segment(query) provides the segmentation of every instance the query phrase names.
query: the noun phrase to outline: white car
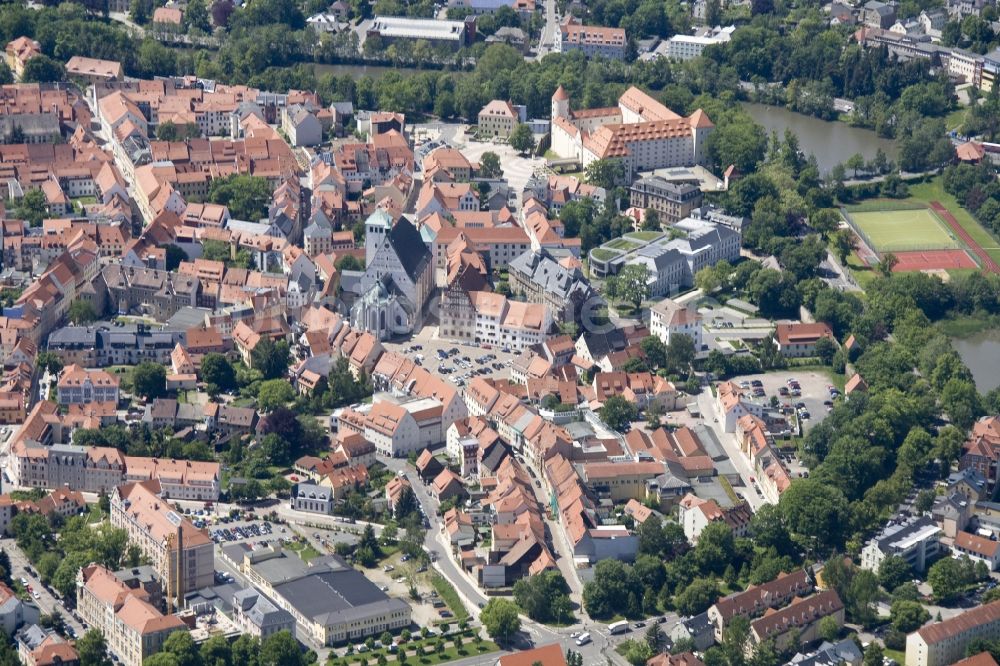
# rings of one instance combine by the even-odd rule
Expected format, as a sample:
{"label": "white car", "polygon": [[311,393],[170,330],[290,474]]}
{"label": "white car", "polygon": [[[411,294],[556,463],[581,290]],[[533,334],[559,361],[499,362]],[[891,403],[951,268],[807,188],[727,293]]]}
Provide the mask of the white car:
{"label": "white car", "polygon": [[36,600],[40,599],[40,595],[39,592],[36,591],[32,593],[33,598]]}

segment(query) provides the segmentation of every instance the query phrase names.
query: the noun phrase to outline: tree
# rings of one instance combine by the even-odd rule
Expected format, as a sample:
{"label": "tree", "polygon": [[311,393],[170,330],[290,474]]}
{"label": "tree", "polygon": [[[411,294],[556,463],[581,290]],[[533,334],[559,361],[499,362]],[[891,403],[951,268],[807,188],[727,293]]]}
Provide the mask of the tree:
{"label": "tree", "polygon": [[201,662],[200,658],[199,649],[192,638],[190,633],[186,631],[178,631],[170,634],[164,641],[162,647],[162,652],[172,655],[176,658],[176,663],[180,666],[200,666]]}
{"label": "tree", "polygon": [[879,583],[888,591],[892,591],[912,578],[912,570],[909,564],[901,557],[892,555],[885,558],[880,565],[878,573]]}
{"label": "tree", "polygon": [[204,666],[229,666],[232,662],[232,650],[228,640],[223,635],[217,635],[210,638],[202,644],[199,651],[201,662]]}
{"label": "tree", "polygon": [[661,231],[662,227],[662,224],[659,212],[653,208],[647,207],[643,214],[642,226],[640,227],[645,231]]}
{"label": "tree", "polygon": [[696,352],[694,340],[691,336],[681,333],[675,333],[670,336],[670,340],[666,347],[665,367],[672,373],[684,373],[689,369],[695,358]]}
{"label": "tree", "polygon": [[165,254],[165,263],[167,272],[176,270],[180,263],[187,260],[187,255],[181,248],[173,244],[168,244],[164,246]]}
{"label": "tree", "polygon": [[211,352],[202,357],[201,370],[202,379],[208,384],[216,386],[218,391],[230,391],[236,388],[237,384],[235,371],[232,365],[222,353]]}
{"label": "tree", "polygon": [[644,264],[627,264],[616,277],[617,296],[632,304],[634,310],[638,311],[643,301],[650,296],[649,279],[649,268]]}
{"label": "tree", "polygon": [[842,543],[849,513],[846,499],[840,489],[825,484],[813,478],[796,480],[781,496],[778,504],[784,523],[796,539],[809,550],[823,552]]}
{"label": "tree", "polygon": [[148,400],[160,397],[166,393],[166,370],[164,366],[154,362],[143,362],[133,368],[132,375],[132,381],[134,393],[144,397]]}
{"label": "tree", "polygon": [[289,382],[283,379],[273,379],[262,382],[258,390],[258,406],[261,411],[267,412],[291,402],[295,397],[295,391]]}
{"label": "tree", "polygon": [[271,635],[262,642],[259,661],[259,666],[305,666],[305,659],[299,643],[287,629]]}
{"label": "tree", "polygon": [[491,179],[502,177],[502,169],[498,155],[491,151],[486,151],[480,156],[479,171],[481,177]]}
{"label": "tree", "polygon": [[659,625],[654,622],[649,627],[646,632],[645,637],[646,642],[653,652],[654,654],[659,653],[659,651],[664,639],[664,635]]}
{"label": "tree", "polygon": [[[15,202],[12,212],[12,217],[23,219],[32,227],[36,227],[40,225],[47,214],[47,201],[45,196],[41,189],[34,188],[27,191],[21,199]],[[28,61],[29,63],[39,57],[37,56]]]}
{"label": "tree", "polygon": [[78,298],[73,301],[68,310],[68,317],[72,323],[77,325],[88,324],[94,321],[99,317],[92,302]]}
{"label": "tree", "polygon": [[107,644],[101,631],[97,629],[90,629],[82,636],[77,641],[75,646],[80,659],[80,666],[111,666],[111,661],[107,654]]}
{"label": "tree", "polygon": [[975,420],[985,412],[982,400],[973,382],[967,379],[961,379],[956,377],[949,380],[944,386],[940,395],[941,407],[949,417],[953,424],[964,430],[970,428]]}
{"label": "tree", "polygon": [[706,578],[700,578],[693,581],[681,592],[676,597],[675,604],[679,612],[686,616],[698,615],[708,609],[718,599],[718,590],[714,581]]}
{"label": "tree", "polygon": [[884,662],[884,653],[880,644],[876,641],[872,641],[864,651],[863,666],[883,666]]}
{"label": "tree", "polygon": [[36,364],[38,368],[46,370],[52,374],[57,374],[63,369],[63,363],[61,358],[54,352],[40,352],[36,358]]}
{"label": "tree", "polygon": [[852,231],[848,229],[840,229],[833,234],[831,238],[831,246],[842,265],[846,265],[848,256],[854,249],[854,236]]}
{"label": "tree", "polygon": [[569,587],[559,571],[548,571],[541,574],[520,579],[515,584],[513,590],[514,600],[529,617],[538,622],[567,622],[572,619],[571,602],[568,595]]}
{"label": "tree", "polygon": [[215,26],[224,28],[228,26],[229,19],[235,9],[235,6],[232,0],[216,0],[211,7],[212,20]]}
{"label": "tree", "polygon": [[830,338],[822,337],[815,343],[815,354],[823,365],[831,365],[833,358],[837,351],[837,346]]}
{"label": "tree", "polygon": [[508,140],[510,146],[519,153],[523,154],[532,151],[535,147],[535,139],[530,127],[522,123],[517,125],[511,133]]}
{"label": "tree", "polygon": [[290,361],[290,351],[288,343],[282,339],[276,343],[268,337],[263,337],[254,348],[251,353],[252,367],[260,371],[264,379],[275,379],[283,376],[287,373]]}
{"label": "tree", "polygon": [[825,237],[827,237],[838,228],[840,221],[840,216],[835,210],[829,209],[820,209],[811,215],[809,221],[811,227]]}
{"label": "tree", "polygon": [[512,637],[520,630],[521,624],[517,605],[508,599],[500,598],[492,598],[481,611],[480,618],[487,632],[493,640],[502,645],[508,645]]}
{"label": "tree", "polygon": [[209,21],[209,13],[204,0],[189,0],[183,14],[183,19],[185,24],[189,30],[194,29],[206,32],[210,32],[211,28]]}
{"label": "tree", "polygon": [[616,159],[599,159],[588,164],[585,170],[585,178],[588,183],[603,188],[609,192],[624,181],[625,177],[625,171],[623,161]]}
{"label": "tree", "polygon": [[241,220],[256,221],[267,216],[267,211],[272,195],[272,190],[266,178],[242,174],[213,179],[209,185],[208,201],[227,206],[232,217]]}
{"label": "tree", "polygon": [[941,603],[947,603],[961,596],[965,590],[975,579],[974,566],[970,560],[966,559],[961,560],[949,557],[945,557],[933,564],[928,570],[927,581],[932,589],[934,598]]}
{"label": "tree", "polygon": [[653,650],[645,641],[626,639],[619,647],[628,663],[634,666],[643,666],[654,654]]}
{"label": "tree", "polygon": [[899,262],[898,257],[894,254],[890,252],[883,255],[877,266],[878,271],[882,276],[887,278],[891,276],[894,268]]}
{"label": "tree", "polygon": [[845,163],[845,167],[852,170],[855,178],[858,176],[858,171],[864,167],[865,162],[864,158],[860,153],[856,153],[848,158]]}
{"label": "tree", "polygon": [[818,634],[824,641],[835,642],[839,636],[840,630],[839,624],[835,618],[831,616],[828,616],[821,619],[818,625]]}
{"label": "tree", "polygon": [[25,63],[21,80],[22,83],[43,83],[58,82],[66,80],[66,73],[64,65],[60,62],[49,57],[43,54],[38,54],[31,58]]}
{"label": "tree", "polygon": [[909,633],[917,630],[931,618],[930,614],[918,601],[910,601],[900,600],[892,603],[890,611],[891,622],[894,628],[904,633]]}
{"label": "tree", "polygon": [[616,395],[608,398],[600,409],[599,412],[601,419],[611,428],[618,431],[626,431],[632,421],[636,420],[637,416],[637,409],[634,403],[630,402],[621,396]]}

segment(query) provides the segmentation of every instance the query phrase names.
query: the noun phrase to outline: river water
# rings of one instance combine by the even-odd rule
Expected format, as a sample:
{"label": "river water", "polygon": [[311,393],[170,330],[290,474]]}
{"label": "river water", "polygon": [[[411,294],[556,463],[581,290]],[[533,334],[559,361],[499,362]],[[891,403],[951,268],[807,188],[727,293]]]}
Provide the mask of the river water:
{"label": "river water", "polygon": [[807,154],[813,154],[816,158],[821,171],[826,174],[836,164],[845,162],[853,155],[859,153],[867,160],[873,159],[879,147],[892,159],[897,158],[898,152],[894,141],[878,137],[873,131],[854,127],[840,121],[826,121],[810,116],[793,112],[781,107],[745,102],[742,107],[770,134],[775,130],[779,137],[783,136],[785,129],[789,129],[798,136],[801,151]]}
{"label": "river water", "polygon": [[961,357],[965,364],[971,371],[978,390],[984,394],[1000,385],[1000,330],[994,329],[988,329],[967,337],[951,339],[952,345]]}

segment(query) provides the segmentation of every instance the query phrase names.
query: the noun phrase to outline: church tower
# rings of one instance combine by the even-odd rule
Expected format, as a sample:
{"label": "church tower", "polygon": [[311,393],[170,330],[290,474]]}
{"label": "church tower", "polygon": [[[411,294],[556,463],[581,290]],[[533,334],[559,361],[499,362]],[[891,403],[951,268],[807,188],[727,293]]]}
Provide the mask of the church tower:
{"label": "church tower", "polygon": [[568,120],[570,115],[569,102],[569,97],[564,88],[560,85],[551,98],[551,118],[554,119],[560,117]]}
{"label": "church tower", "polygon": [[392,220],[390,215],[384,210],[380,208],[374,211],[365,222],[366,230],[365,242],[366,254],[366,268],[371,265],[377,253],[382,247],[388,234],[392,227]]}

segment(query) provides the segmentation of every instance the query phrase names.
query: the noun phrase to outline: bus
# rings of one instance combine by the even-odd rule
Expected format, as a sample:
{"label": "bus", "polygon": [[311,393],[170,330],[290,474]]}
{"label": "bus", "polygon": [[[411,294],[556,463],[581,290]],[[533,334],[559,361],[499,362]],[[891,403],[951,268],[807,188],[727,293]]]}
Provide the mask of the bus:
{"label": "bus", "polygon": [[618,634],[625,633],[628,629],[628,621],[623,620],[608,625],[608,629],[609,633],[613,635]]}
{"label": "bus", "polygon": [[578,636],[575,641],[578,646],[582,646],[588,644],[591,640],[591,634],[586,632]]}

